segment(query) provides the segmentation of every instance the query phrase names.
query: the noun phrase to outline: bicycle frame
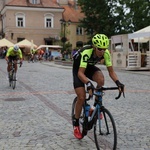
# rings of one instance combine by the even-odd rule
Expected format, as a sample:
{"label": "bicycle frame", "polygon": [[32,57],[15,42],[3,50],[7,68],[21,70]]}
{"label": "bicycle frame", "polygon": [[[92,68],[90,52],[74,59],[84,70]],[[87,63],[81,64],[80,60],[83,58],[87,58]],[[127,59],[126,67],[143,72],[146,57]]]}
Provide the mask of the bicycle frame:
{"label": "bicycle frame", "polygon": [[[97,112],[98,116],[99,124],[99,130],[100,128],[100,111],[102,104],[102,100],[103,92],[98,91],[93,94],[94,95],[98,97],[98,102],[96,104],[94,111],[92,112],[92,116],[91,114],[89,121],[87,118],[86,121],[87,119],[86,125],[89,126],[90,125],[90,126],[90,127],[87,127],[91,129],[93,125],[93,123],[92,122],[94,118],[94,117],[96,114]],[[85,104],[86,104],[89,99],[88,98],[85,102]],[[85,112],[85,107],[84,109],[84,114]],[[91,125],[90,124],[91,123],[92,123]]]}

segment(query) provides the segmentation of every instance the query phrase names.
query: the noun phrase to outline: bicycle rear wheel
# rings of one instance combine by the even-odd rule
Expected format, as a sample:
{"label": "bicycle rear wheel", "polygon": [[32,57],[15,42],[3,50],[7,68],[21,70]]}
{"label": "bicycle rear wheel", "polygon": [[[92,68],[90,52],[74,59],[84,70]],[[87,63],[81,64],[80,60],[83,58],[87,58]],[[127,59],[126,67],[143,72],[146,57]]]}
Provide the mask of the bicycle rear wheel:
{"label": "bicycle rear wheel", "polygon": [[16,74],[17,73],[13,72],[12,77],[12,88],[15,89],[16,85]]}
{"label": "bicycle rear wheel", "polygon": [[94,125],[94,137],[96,146],[98,150],[100,150],[100,148],[110,150],[116,150],[117,146],[117,133],[115,123],[113,118],[111,114],[106,108],[102,108],[101,111],[101,115],[102,113],[100,121],[99,120],[98,118]]}
{"label": "bicycle rear wheel", "polygon": [[[84,122],[85,117],[84,113],[84,109],[82,106],[82,109],[81,114],[79,119],[80,129],[83,136],[83,137],[87,134],[87,130],[86,130],[83,128],[84,124],[85,120]],[[71,114],[72,120],[72,125],[74,126],[73,122],[75,115],[75,106],[77,101],[77,97],[76,97],[73,102],[72,105],[72,110]]]}

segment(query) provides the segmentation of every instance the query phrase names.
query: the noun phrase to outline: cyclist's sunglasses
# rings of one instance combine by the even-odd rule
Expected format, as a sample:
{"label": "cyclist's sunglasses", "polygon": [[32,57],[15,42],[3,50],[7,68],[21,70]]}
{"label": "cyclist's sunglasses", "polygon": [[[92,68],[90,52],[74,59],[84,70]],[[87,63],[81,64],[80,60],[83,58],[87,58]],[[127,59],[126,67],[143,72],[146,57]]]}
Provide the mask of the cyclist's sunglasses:
{"label": "cyclist's sunglasses", "polygon": [[99,48],[96,49],[99,51],[105,51],[105,49]]}

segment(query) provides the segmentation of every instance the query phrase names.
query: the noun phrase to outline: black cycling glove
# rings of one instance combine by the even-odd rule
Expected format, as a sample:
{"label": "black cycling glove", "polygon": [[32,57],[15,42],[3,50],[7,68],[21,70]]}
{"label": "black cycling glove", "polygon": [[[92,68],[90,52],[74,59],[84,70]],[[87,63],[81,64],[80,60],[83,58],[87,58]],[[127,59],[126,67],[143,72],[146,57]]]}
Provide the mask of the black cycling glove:
{"label": "black cycling glove", "polygon": [[121,92],[124,92],[124,84],[122,84],[119,80],[115,80],[117,81],[115,82],[117,86],[121,89]]}

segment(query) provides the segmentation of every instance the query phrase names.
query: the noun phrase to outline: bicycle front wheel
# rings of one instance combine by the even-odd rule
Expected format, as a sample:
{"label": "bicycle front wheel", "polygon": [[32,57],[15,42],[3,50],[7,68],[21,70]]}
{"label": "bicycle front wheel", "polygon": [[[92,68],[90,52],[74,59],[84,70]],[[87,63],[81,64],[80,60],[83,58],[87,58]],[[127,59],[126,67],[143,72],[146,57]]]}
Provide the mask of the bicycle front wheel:
{"label": "bicycle front wheel", "polygon": [[12,88],[15,89],[16,85],[16,73],[14,72],[12,76]]}
{"label": "bicycle front wheel", "polygon": [[110,150],[116,150],[117,146],[117,133],[115,123],[113,118],[111,114],[106,108],[102,108],[101,111],[101,115],[98,117],[101,119],[97,119],[97,120],[94,125],[94,137],[96,146],[98,150],[100,150],[100,148]]}
{"label": "bicycle front wheel", "polygon": [[10,88],[12,84],[12,78],[13,77],[9,76],[9,84]]}

